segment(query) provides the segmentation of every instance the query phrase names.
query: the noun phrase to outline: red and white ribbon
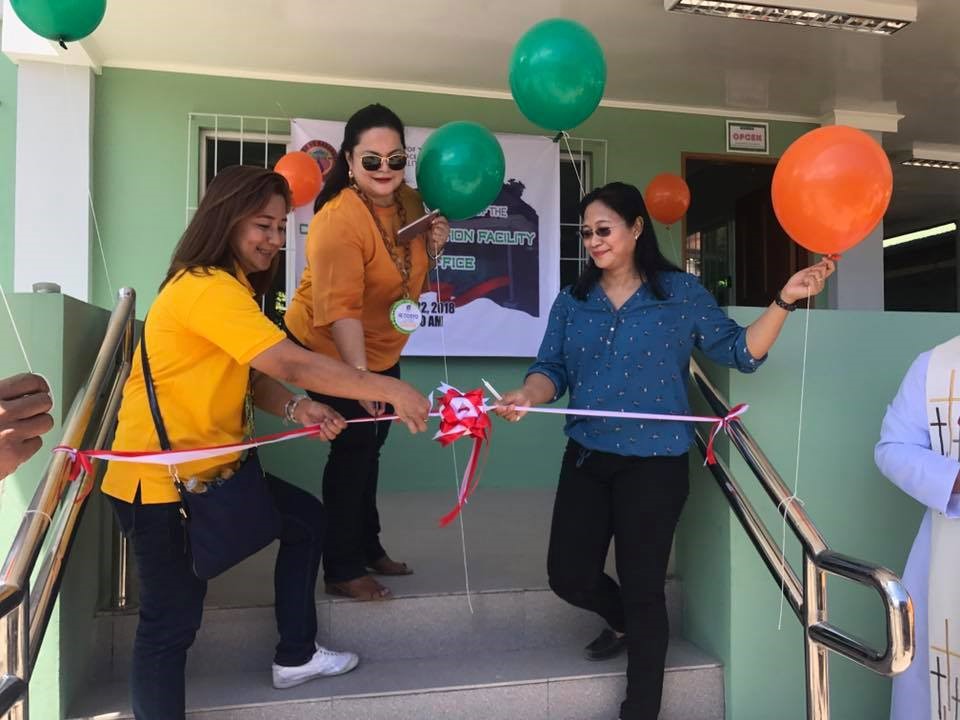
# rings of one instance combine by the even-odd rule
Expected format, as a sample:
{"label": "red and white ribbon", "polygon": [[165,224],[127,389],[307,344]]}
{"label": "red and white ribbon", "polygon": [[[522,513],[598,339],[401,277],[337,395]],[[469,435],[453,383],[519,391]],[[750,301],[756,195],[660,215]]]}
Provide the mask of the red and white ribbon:
{"label": "red and white ribbon", "polygon": [[[445,447],[463,437],[473,437],[473,447],[459,487],[457,505],[439,521],[443,527],[456,518],[479,483],[481,456],[488,452],[492,427],[488,412],[494,408],[487,403],[480,388],[463,393],[451,386],[444,384],[438,389],[442,393],[437,410],[430,412],[429,417],[440,417],[440,428],[433,438]],[[92,475],[92,460],[159,465],[171,467],[184,463],[214,458],[264,446],[318,435],[323,430],[320,424],[258,437],[244,442],[190,449],[165,451],[81,450],[62,445],[55,447],[52,452],[68,454],[72,461],[71,480],[76,479],[82,470]],[[721,431],[727,431],[731,423],[750,409],[746,403],[736,406],[724,417],[609,411],[571,408],[515,407],[521,411],[545,414],[572,415],[623,419],[713,423],[706,452],[706,464],[716,464],[714,443]],[[397,421],[398,415],[351,419],[346,423]],[[433,394],[429,397],[433,406]]]}

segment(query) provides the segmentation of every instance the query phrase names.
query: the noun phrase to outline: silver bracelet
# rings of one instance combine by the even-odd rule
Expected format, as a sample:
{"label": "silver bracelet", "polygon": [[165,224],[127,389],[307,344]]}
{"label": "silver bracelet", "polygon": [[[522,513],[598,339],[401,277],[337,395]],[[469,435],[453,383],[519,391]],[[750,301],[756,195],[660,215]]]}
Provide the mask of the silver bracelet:
{"label": "silver bracelet", "polygon": [[285,404],[283,410],[283,420],[285,424],[295,424],[296,420],[294,416],[295,411],[301,401],[305,400],[308,396],[304,394],[295,394]]}

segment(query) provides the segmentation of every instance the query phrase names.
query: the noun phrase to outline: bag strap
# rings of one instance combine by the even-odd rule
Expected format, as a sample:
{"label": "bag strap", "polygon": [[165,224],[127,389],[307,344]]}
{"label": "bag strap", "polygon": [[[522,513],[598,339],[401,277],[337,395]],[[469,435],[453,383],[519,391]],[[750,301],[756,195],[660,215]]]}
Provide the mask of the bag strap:
{"label": "bag strap", "polygon": [[146,326],[147,318],[145,318],[141,338],[140,348],[141,360],[148,399],[152,417],[158,436],[162,451],[172,449],[160,411],[156,395],[146,347]]}

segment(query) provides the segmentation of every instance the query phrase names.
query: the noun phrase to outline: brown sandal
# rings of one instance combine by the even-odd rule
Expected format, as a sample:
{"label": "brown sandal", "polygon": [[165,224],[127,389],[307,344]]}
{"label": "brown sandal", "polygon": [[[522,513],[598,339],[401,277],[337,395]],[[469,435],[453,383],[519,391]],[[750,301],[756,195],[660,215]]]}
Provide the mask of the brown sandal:
{"label": "brown sandal", "polygon": [[343,597],[360,601],[381,601],[391,599],[393,594],[390,589],[382,585],[373,578],[368,575],[351,580],[339,582],[327,582],[324,587],[327,594]]}
{"label": "brown sandal", "polygon": [[413,570],[405,563],[392,560],[389,556],[385,555],[374,563],[369,563],[368,568],[375,574],[383,576],[401,576],[413,574]]}

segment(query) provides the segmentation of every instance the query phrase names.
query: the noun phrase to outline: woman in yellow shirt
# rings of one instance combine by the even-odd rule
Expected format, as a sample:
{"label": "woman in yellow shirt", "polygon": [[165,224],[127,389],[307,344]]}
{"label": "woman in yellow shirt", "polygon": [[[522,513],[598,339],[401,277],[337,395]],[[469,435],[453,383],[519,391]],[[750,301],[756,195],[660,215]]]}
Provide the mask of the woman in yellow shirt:
{"label": "woman in yellow shirt", "polygon": [[[365,372],[297,346],[262,314],[257,301],[269,286],[284,242],[290,195],[286,181],[276,173],[247,166],[226,169],[211,182],[195,215],[174,252],[170,268],[143,330],[158,405],[173,449],[185,449],[239,442],[245,435],[249,396],[259,408],[302,424],[322,424],[321,438],[331,441],[347,425],[332,408],[291,393],[279,380],[320,392],[333,392],[365,401],[388,398],[412,432],[425,430],[429,402],[413,388],[395,379]],[[206,583],[194,575],[179,512],[179,498],[169,471],[161,466],[117,463],[109,465],[101,489],[111,500],[123,531],[132,539],[139,579],[140,615],[134,647],[131,677],[134,715],[139,720],[174,720],[184,717],[185,661],[201,620]],[[284,689],[317,677],[348,672],[359,662],[355,654],[331,652],[316,644],[317,625],[314,595],[323,543],[324,515],[322,504],[310,494],[268,474],[270,488],[283,522],[275,572],[276,614],[280,638],[273,665],[273,686]],[[139,351],[124,389],[113,450],[157,450],[161,447],[151,415]],[[182,464],[175,470],[188,486],[202,492],[208,483],[227,479],[239,463],[236,455]]]}
{"label": "woman in yellow shirt", "polygon": [[[403,301],[410,300],[416,307],[430,267],[440,257],[450,229],[446,219],[438,217],[427,232],[405,242],[397,242],[397,230],[425,214],[419,194],[403,182],[407,159],[403,123],[385,106],[374,104],[357,111],[347,122],[339,155],[317,200],[306,243],[307,267],[285,316],[289,334],[305,347],[343,361],[353,367],[396,378],[400,375],[399,358],[411,330],[404,330]],[[381,575],[398,575],[413,572],[403,563],[393,561],[379,542],[380,525],[376,502],[379,455],[389,430],[389,423],[352,425],[332,442],[322,484],[323,500],[330,513],[324,561],[327,593],[374,601],[389,597],[390,591],[368,574],[368,568]],[[387,402],[346,401],[314,393],[312,398],[331,405],[346,418],[376,416],[391,411]]]}

